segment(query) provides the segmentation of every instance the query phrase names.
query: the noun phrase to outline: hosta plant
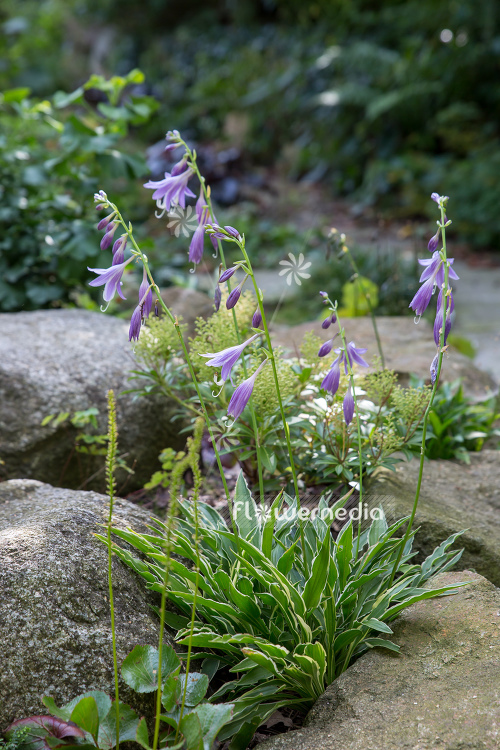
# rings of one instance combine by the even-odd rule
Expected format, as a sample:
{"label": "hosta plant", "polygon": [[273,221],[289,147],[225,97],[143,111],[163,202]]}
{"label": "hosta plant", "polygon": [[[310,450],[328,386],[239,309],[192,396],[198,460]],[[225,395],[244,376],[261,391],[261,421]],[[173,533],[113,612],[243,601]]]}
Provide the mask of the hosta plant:
{"label": "hosta plant", "polygon": [[[164,523],[156,519],[149,535],[114,528],[114,533],[143,553],[141,559],[119,546],[113,547],[118,556],[144,578],[150,590],[163,591],[165,564],[170,566],[167,597],[175,604],[180,613],[165,612],[166,622],[179,631],[178,642],[189,643],[191,606],[195,605],[196,617],[190,642],[201,650],[196,658],[206,658],[206,669],[219,665],[228,669],[233,678],[210,697],[211,702],[227,696],[234,704],[234,716],[218,737],[236,736],[230,748],[244,747],[257,727],[279,708],[292,707],[304,714],[332,681],[366,650],[378,646],[398,652],[399,648],[386,637],[392,633],[389,623],[404,609],[417,601],[456,591],[456,586],[427,589],[424,584],[435,574],[446,570],[460,558],[461,552],[448,551],[458,535],[451,536],[421,564],[412,563],[412,543],[416,530],[410,533],[397,567],[397,580],[391,580],[402,542],[396,535],[409,519],[403,518],[388,528],[382,509],[371,509],[372,524],[358,536],[350,519],[334,542],[330,532],[330,520],[345,503],[345,496],[330,507],[323,497],[316,512],[299,511],[295,499],[281,493],[266,514],[254,501],[241,473],[235,490],[234,505],[237,533],[230,531],[221,515],[207,504],[199,503],[198,552],[192,543],[196,522],[191,503],[180,502],[181,515],[174,533],[172,550],[180,557],[167,560],[164,550]],[[301,548],[301,535],[305,541],[304,555]]]}

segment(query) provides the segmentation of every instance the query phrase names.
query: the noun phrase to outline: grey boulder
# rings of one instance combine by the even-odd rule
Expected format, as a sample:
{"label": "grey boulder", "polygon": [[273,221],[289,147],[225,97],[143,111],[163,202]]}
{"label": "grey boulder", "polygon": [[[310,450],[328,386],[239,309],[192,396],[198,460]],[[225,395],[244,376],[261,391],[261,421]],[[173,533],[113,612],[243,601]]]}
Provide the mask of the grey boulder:
{"label": "grey boulder", "polygon": [[500,746],[500,591],[482,577],[470,572],[444,574],[435,578],[434,586],[469,580],[469,585],[454,595],[416,603],[394,623],[392,640],[400,645],[401,652],[398,656],[377,648],[364,655],[329,687],[310,712],[303,729],[278,736],[259,745],[259,750],[466,750],[497,750]]}
{"label": "grey boulder", "polygon": [[[456,540],[454,547],[464,549],[458,568],[471,568],[486,577],[496,585],[500,587],[500,452],[496,450],[484,450],[478,453],[471,454],[471,464],[467,465],[441,460],[425,461],[421,492],[414,526],[419,527],[414,548],[419,552],[417,560],[421,561],[452,533],[460,531],[466,532]],[[414,501],[419,465],[419,461],[414,459],[397,465],[396,473],[386,469],[378,469],[368,488],[369,504],[382,505],[390,522],[410,514]]]}
{"label": "grey boulder", "polygon": [[100,432],[105,433],[107,428],[106,401],[108,389],[112,388],[116,395],[120,453],[136,472],[131,477],[123,473],[119,475],[119,484],[127,480],[126,491],[141,487],[158,467],[158,455],[165,446],[182,447],[183,439],[179,437],[179,422],[171,422],[175,407],[164,398],[134,399],[132,395],[119,395],[133,386],[127,377],[135,365],[133,349],[128,340],[128,322],[103,314],[78,310],[44,310],[0,315],[0,457],[4,463],[0,468],[2,478],[32,478],[59,486],[105,490],[103,460],[75,453],[74,447],[77,430],[66,423],[56,426],[53,421],[44,427],[40,424],[47,415],[98,407]]}
{"label": "grey boulder", "polygon": [[[106,546],[94,537],[96,532],[103,532],[99,525],[108,521],[108,498],[92,492],[80,492],[57,488],[32,480],[12,480],[0,484],[0,640],[2,644],[2,665],[0,671],[0,732],[12,721],[28,715],[47,713],[40,698],[47,693],[60,705],[89,690],[99,689],[113,696],[114,682],[107,571],[108,555]],[[157,601],[136,575],[115,557],[112,565],[118,657],[119,665],[136,644],[157,644],[158,621],[150,606]],[[150,515],[128,501],[116,500],[113,523],[125,528],[130,525],[137,530],[144,530]],[[144,715],[150,713],[149,696],[141,697],[121,683],[120,697]]]}

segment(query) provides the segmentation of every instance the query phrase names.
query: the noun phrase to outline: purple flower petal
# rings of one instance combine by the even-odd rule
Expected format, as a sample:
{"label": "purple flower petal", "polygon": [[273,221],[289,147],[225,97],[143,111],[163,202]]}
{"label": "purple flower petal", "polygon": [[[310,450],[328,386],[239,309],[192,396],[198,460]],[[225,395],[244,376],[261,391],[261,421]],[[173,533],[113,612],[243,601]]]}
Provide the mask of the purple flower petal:
{"label": "purple flower petal", "polygon": [[138,340],[140,334],[142,319],[142,312],[141,305],[138,305],[135,309],[132,315],[129,330],[129,341],[134,340]]}
{"label": "purple flower petal", "polygon": [[337,357],[329,371],[323,380],[321,384],[321,388],[327,391],[333,395],[337,392],[339,386],[340,380],[340,367],[339,365],[340,357]]}
{"label": "purple flower petal", "polygon": [[208,366],[221,367],[221,378],[225,381],[230,377],[232,368],[235,365],[245,348],[259,336],[259,334],[254,334],[253,336],[243,343],[236,346],[230,347],[217,353],[213,353],[201,354],[200,356],[213,358],[206,363]]}
{"label": "purple flower petal", "polygon": [[238,386],[233,393],[229,403],[227,412],[228,416],[233,416],[235,420],[238,419],[248,403],[252,394],[256,378],[263,367],[269,361],[265,359],[253,374]]}

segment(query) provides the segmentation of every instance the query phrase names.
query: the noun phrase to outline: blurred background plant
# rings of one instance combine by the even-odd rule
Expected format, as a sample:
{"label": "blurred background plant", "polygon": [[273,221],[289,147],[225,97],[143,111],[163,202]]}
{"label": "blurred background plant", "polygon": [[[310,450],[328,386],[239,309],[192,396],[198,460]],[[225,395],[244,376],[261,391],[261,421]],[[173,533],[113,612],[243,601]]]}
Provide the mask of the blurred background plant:
{"label": "blurred background plant", "polygon": [[[321,180],[338,195],[350,197],[355,212],[378,217],[428,219],[427,195],[434,189],[455,196],[454,230],[474,245],[497,247],[500,234],[498,171],[500,166],[498,56],[500,49],[499,15],[496,0],[437,3],[431,0],[286,2],[282,0],[145,1],[138,6],[130,0],[5,0],[0,11],[0,87],[19,91],[4,95],[1,110],[2,220],[3,224],[1,310],[29,309],[68,301],[68,289],[82,283],[85,265],[99,265],[94,242],[86,234],[86,197],[102,175],[146,174],[143,155],[149,145],[161,139],[167,122],[182,130],[200,149],[201,166],[219,203],[227,205],[260,191],[269,169],[308,184]],[[288,252],[305,241],[317,246],[318,238],[295,236],[296,228],[278,220],[271,228],[262,221],[254,235],[255,246],[267,246],[270,233]],[[161,283],[193,283],[185,274],[175,240],[167,256],[161,247],[155,259],[162,272]],[[118,107],[104,78],[92,78],[83,99],[52,98],[54,90],[70,91],[95,76],[122,76],[128,85]],[[371,277],[379,289],[379,313],[395,313],[381,284],[358,259],[362,275]],[[166,167],[154,147],[148,154],[149,172],[161,173]],[[126,73],[138,66],[146,75],[126,78]],[[120,188],[132,200],[138,184]],[[139,199],[138,223],[147,218]],[[79,296],[78,305],[90,304],[88,296]],[[26,102],[27,87],[36,98]],[[22,260],[13,258],[21,246]],[[158,117],[149,118],[157,105]]]}
{"label": "blurred background plant", "polygon": [[50,100],[32,99],[28,88],[9,89],[0,95],[0,118],[2,126],[0,138],[0,311],[26,310],[67,303],[71,299],[83,306],[92,306],[91,293],[84,286],[88,278],[87,266],[99,266],[103,257],[95,238],[95,217],[89,197],[104,177],[115,184],[117,192],[125,194],[129,202],[137,191],[137,178],[147,173],[145,159],[141,154],[133,153],[124,140],[130,129],[145,123],[158,106],[156,100],[133,91],[145,78],[140,71],[134,70],[125,77],[114,77],[109,80],[95,75],[70,95],[58,92]]}

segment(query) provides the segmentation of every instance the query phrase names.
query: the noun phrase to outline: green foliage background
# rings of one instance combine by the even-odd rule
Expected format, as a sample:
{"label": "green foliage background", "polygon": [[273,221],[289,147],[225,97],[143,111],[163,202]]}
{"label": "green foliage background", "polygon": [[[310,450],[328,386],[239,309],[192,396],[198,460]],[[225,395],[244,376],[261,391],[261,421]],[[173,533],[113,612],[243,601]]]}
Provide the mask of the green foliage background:
{"label": "green foliage background", "polygon": [[[130,0],[5,0],[0,10],[0,88],[30,89],[34,96],[51,100],[55,90],[71,91],[94,72],[123,75],[138,65],[146,73],[138,95],[150,95],[159,102],[158,116],[129,133],[128,146],[121,143],[118,149],[130,153],[127,164],[112,159],[112,131],[106,129],[106,146],[63,116],[65,132],[58,141],[45,113],[20,117],[4,99],[1,109],[0,165],[2,188],[0,211],[4,237],[1,256],[23,252],[25,269],[9,261],[2,266],[1,309],[44,307],[67,297],[66,290],[80,282],[77,266],[96,261],[87,233],[88,214],[82,203],[102,174],[138,178],[145,165],[132,162],[132,153],[140,154],[169,127],[176,127],[192,140],[231,144],[227,119],[236,113],[241,119],[243,154],[252,164],[278,165],[293,178],[323,179],[336,193],[351,197],[362,211],[369,206],[390,217],[427,216],[432,209],[428,196],[432,190],[453,196],[455,230],[477,246],[499,246],[500,90],[498,86],[500,42],[500,8],[495,1],[376,0],[256,1],[145,0],[140,6]],[[66,162],[53,165],[50,159],[60,147],[67,152]],[[25,285],[19,281],[28,266],[32,271]],[[129,189],[124,182],[120,188],[124,196]],[[47,245],[47,235],[56,245]]]}

